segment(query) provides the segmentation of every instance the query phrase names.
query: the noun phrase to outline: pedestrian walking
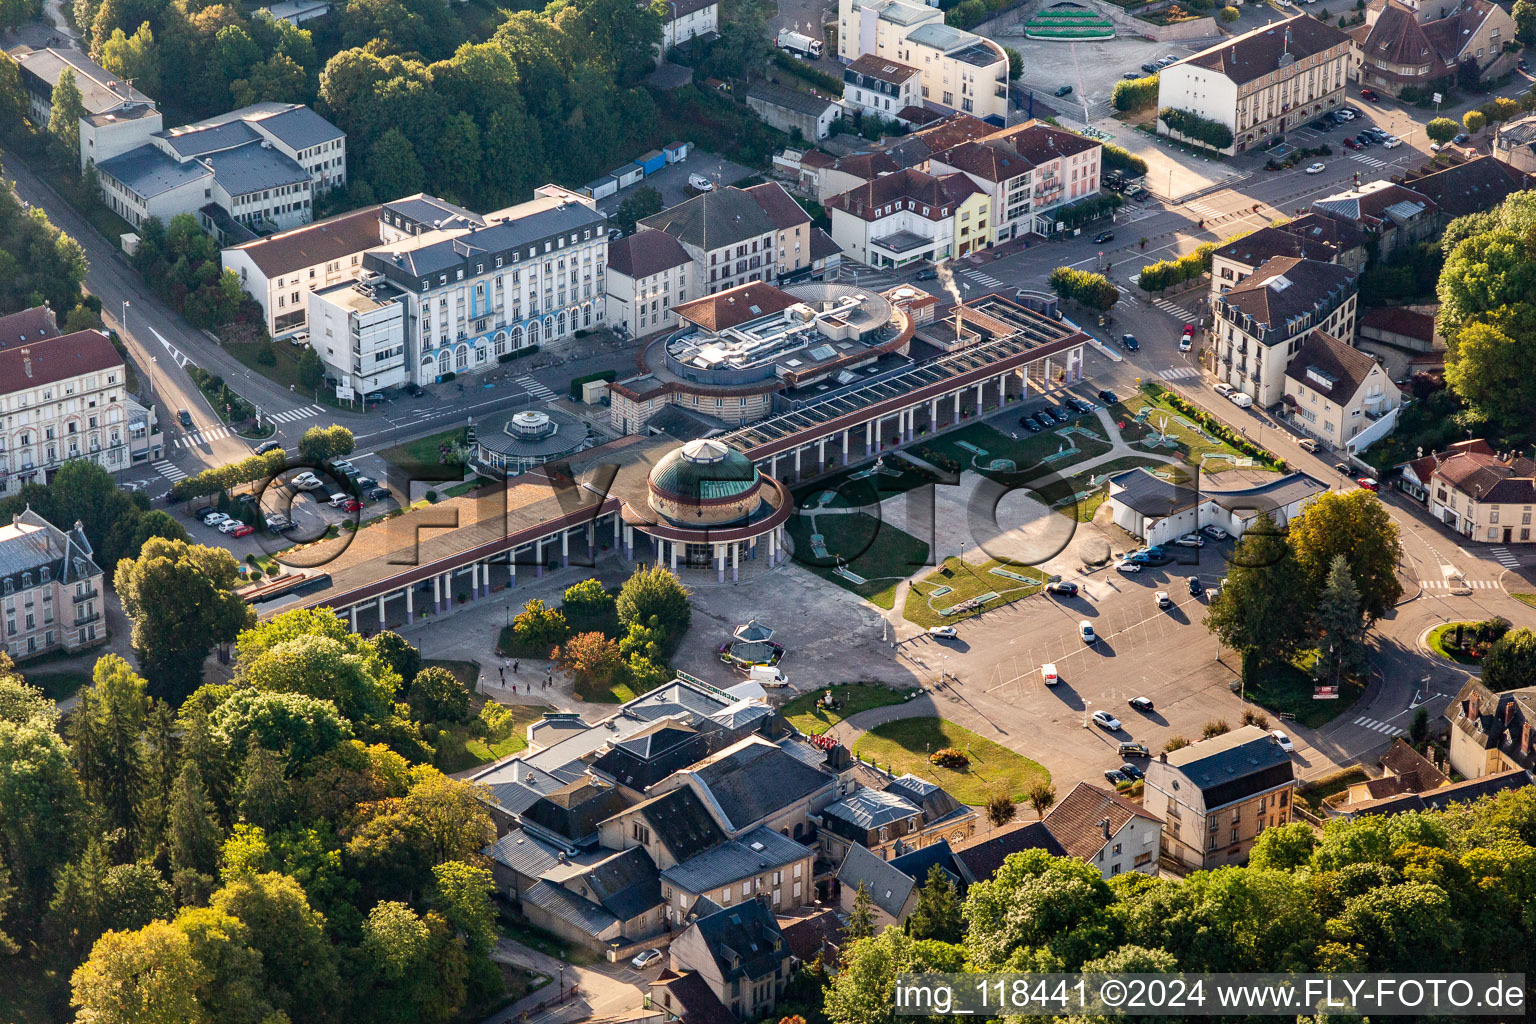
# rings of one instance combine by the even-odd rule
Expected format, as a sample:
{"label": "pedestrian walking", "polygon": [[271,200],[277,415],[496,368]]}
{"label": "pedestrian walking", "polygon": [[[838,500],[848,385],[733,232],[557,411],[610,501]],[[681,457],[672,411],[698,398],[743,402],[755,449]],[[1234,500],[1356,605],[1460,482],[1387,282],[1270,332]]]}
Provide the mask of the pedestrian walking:
{"label": "pedestrian walking", "polygon": [[499,667],[498,672],[499,670],[500,680],[502,685],[505,686],[505,669]]}
{"label": "pedestrian walking", "polygon": [[514,674],[517,674],[520,665],[520,661],[513,661],[513,668]]}

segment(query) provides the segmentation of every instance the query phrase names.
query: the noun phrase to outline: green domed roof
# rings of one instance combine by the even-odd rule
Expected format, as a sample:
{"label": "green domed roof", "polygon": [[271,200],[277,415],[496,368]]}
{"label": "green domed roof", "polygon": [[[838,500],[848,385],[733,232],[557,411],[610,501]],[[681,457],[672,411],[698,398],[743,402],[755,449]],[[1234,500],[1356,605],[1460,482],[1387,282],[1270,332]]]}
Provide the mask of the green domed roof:
{"label": "green domed roof", "polygon": [[708,501],[736,497],[751,491],[759,482],[758,472],[750,460],[740,452],[716,440],[701,439],[690,442],[664,456],[650,473],[650,484],[656,491],[678,500]]}

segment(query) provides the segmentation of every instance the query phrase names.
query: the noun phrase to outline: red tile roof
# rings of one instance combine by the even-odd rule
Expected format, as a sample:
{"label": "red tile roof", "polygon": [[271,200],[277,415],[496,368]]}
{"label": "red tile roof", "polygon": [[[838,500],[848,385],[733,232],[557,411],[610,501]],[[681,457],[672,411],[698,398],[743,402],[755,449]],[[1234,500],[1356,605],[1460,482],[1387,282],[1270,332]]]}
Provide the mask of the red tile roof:
{"label": "red tile roof", "polygon": [[761,282],[754,282],[672,307],[678,316],[706,330],[721,331],[782,310],[796,304],[800,300],[772,285]]}
{"label": "red tile roof", "polygon": [[115,350],[106,335],[94,329],[44,340],[8,346],[0,350],[0,394],[6,394],[123,365],[124,360]]}
{"label": "red tile roof", "polygon": [[0,347],[20,342],[34,342],[47,337],[58,337],[59,331],[53,311],[45,306],[36,306],[5,316],[0,316]]}

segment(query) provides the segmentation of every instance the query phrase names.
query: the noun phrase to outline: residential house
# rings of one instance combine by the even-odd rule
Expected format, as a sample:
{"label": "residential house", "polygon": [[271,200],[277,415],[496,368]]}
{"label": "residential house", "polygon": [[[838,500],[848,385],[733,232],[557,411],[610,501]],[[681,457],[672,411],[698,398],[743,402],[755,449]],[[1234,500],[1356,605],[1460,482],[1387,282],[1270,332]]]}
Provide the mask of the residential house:
{"label": "residential house", "polygon": [[962,172],[988,195],[992,214],[992,240],[1000,242],[1030,234],[1049,235],[1056,230],[1059,208],[1099,195],[1102,143],[1038,120],[1032,120],[991,133],[982,139],[965,142],[930,157],[927,168],[931,173]]}
{"label": "residential house", "polygon": [[1373,812],[1378,802],[1414,795],[1449,785],[1451,780],[1440,767],[1417,751],[1399,735],[1378,762],[1383,771],[1381,776],[1350,784],[1345,791],[1328,798],[1324,801],[1324,810],[1335,810],[1348,816],[1361,807],[1368,813]]}
{"label": "residential house", "polygon": [[[669,948],[669,971],[683,977],[696,976],[736,1022],[756,1021],[771,1014],[791,975],[791,952],[770,909],[758,900],[701,914],[673,940]],[[698,1020],[690,1013],[683,1018],[691,1024]]]}
{"label": "residential house", "polygon": [[1448,61],[1428,35],[1418,16],[1418,5],[1395,0],[1389,0],[1381,10],[1366,9],[1367,24],[1351,31],[1356,41],[1352,75],[1363,85],[1396,97],[1409,87],[1421,94],[1444,82],[1457,71],[1454,60]]}
{"label": "residential house", "polygon": [[1420,811],[1444,811],[1456,804],[1469,804],[1504,791],[1523,789],[1536,783],[1531,772],[1525,769],[1513,769],[1496,774],[1466,780],[1423,792],[1405,793],[1341,806],[1340,811],[1345,817],[1353,818],[1365,815],[1377,816]]}
{"label": "residential house", "polygon": [[1494,208],[1511,194],[1532,188],[1533,178],[1507,163],[1485,154],[1422,174],[1410,173],[1404,177],[1403,183],[1417,193],[1426,197],[1434,204],[1437,220],[1442,228],[1458,217]]}
{"label": "residential house", "polygon": [[663,7],[663,34],[661,46],[663,54],[675,47],[682,45],[697,37],[710,35],[718,31],[719,0],[665,0]]}
{"label": "residential house", "polygon": [[1053,857],[1065,857],[1069,855],[1066,849],[1041,820],[1012,826],[953,848],[953,856],[957,871],[966,885],[989,880],[995,875],[1009,856],[1027,850],[1038,849]]}
{"label": "residential house", "polygon": [[687,291],[689,296],[704,296],[751,282],[772,282],[778,275],[774,224],[757,200],[746,191],[729,185],[698,196],[639,222],[638,231],[663,231],[677,240],[691,257],[693,265]]}
{"label": "residential house", "polygon": [[[1513,67],[1515,58],[1505,52],[1506,45],[1517,42],[1515,21],[1506,9],[1490,0],[1461,0],[1448,15],[1423,23],[1423,31],[1448,67],[1479,78],[1496,76]],[[1429,3],[1422,3],[1421,9],[1431,7]]]}
{"label": "residential house", "polygon": [[1336,255],[1331,261],[1342,265],[1358,274],[1364,271],[1367,262],[1366,237],[1363,231],[1353,223],[1316,211],[1309,211],[1278,226],[1281,230],[1302,237],[1311,243],[1324,243],[1331,246]]}
{"label": "residential house", "polygon": [[991,244],[991,213],[989,196],[965,175],[956,172],[939,177],[916,170],[905,170],[876,178],[859,187],[828,200],[826,207],[832,221],[832,238],[851,258],[872,266],[894,268],[920,261],[938,262]]}
{"label": "residential house", "polygon": [[922,72],[917,68],[873,54],[863,54],[843,69],[843,104],[849,111],[875,115],[888,120],[899,120],[902,110],[922,104]]}
{"label": "residential house", "polygon": [[80,121],[79,166],[82,170],[91,163],[106,160],[146,143],[152,135],[163,129],[163,118],[153,100],[113,73],[106,70],[81,51],[65,48],[34,48],[23,46],[11,50],[7,56],[18,66],[20,82],[27,99],[26,117],[39,129],[47,129],[51,119],[53,90],[66,68],[72,72],[84,112]]}
{"label": "residential house", "polygon": [[828,233],[818,226],[812,226],[810,230],[809,253],[811,276],[815,279],[822,279],[827,272],[837,269],[840,265],[843,250]]}
{"label": "residential house", "polygon": [[609,243],[607,275],[606,315],[609,326],[639,337],[677,328],[679,322],[671,307],[690,299],[689,285],[694,274],[691,256],[675,238],[663,231],[641,231]]}
{"label": "residential house", "polygon": [[799,840],[813,835],[814,817],[837,798],[838,782],[837,777],[806,763],[762,737],[753,734],[696,764],[675,773],[655,788],[662,792],[681,787],[690,787],[722,830],[733,839],[765,826]]}
{"label": "residential house", "polygon": [[1164,821],[1161,850],[1188,870],[1211,869],[1244,861],[1262,829],[1290,822],[1292,795],[1296,782],[1291,758],[1268,731],[1249,725],[1158,756],[1147,767],[1143,807]]}
{"label": "residential house", "polygon": [[17,343],[0,346],[0,411],[6,420],[0,450],[0,495],[16,493],[29,484],[44,483],[66,462],[87,458],[113,473],[161,458],[163,439],[153,414],[127,393],[125,361],[104,333],[93,329],[60,336],[49,312],[24,311],[0,321],[0,342],[10,335]]}
{"label": "residential house", "polygon": [[683,786],[642,801],[599,823],[599,843],[607,849],[626,849],[637,846],[646,850],[660,870],[664,871],[727,843],[727,837],[692,789]]}
{"label": "residential house", "polygon": [[[1159,72],[1159,109],[1173,107],[1221,124],[1231,130],[1235,142],[1221,152],[1231,154],[1264,145],[1271,137],[1285,133],[1342,104],[1351,51],[1351,38],[1340,30],[1304,13],[1238,35],[1175,63]],[[1160,134],[1172,134],[1161,119],[1156,126]]]}
{"label": "residential house", "polygon": [[1295,233],[1276,227],[1266,226],[1248,234],[1237,237],[1221,245],[1212,254],[1210,297],[1213,301],[1248,278],[1267,260],[1278,257],[1290,257],[1330,263],[1340,262],[1338,249],[1331,241],[1304,233]]}
{"label": "residential house", "polygon": [[605,322],[605,270],[608,252],[607,221],[592,199],[554,185],[537,188],[533,199],[477,219],[402,237],[365,252],[360,280],[365,284],[387,284],[398,292],[404,305],[403,336],[382,337],[375,346],[381,352],[403,346],[407,381],[427,384],[448,373],[482,372],[498,364],[499,357],[529,346],[555,341]]}
{"label": "residential house", "polygon": [[1384,260],[1400,246],[1428,240],[1437,233],[1438,212],[1433,202],[1426,196],[1412,189],[1388,181],[1378,180],[1316,200],[1312,204],[1313,210],[1347,222],[1360,229],[1375,246],[1378,259]]}
{"label": "residential house", "polygon": [[843,929],[835,909],[828,907],[813,908],[807,907],[791,913],[778,915],[777,920],[782,934],[796,963],[806,965],[819,957],[825,965],[835,969],[841,947]]}
{"label": "residential house", "polygon": [[645,1006],[663,1012],[665,1021],[686,1024],[737,1024],[736,1019],[710,988],[700,973],[691,970],[679,975],[667,966],[648,986],[644,1000]]}
{"label": "residential house", "polygon": [[1481,439],[1454,444],[1449,451],[1415,459],[1405,465],[1400,487],[1426,501],[1431,516],[1467,538],[1494,543],[1530,543],[1532,539],[1532,514],[1536,504],[1536,461],[1513,452],[1495,452]]}
{"label": "residential house", "polygon": [[1497,128],[1491,150],[1495,157],[1518,171],[1528,174],[1536,173],[1536,114],[1531,114],[1502,124]]}
{"label": "residential house", "polygon": [[103,619],[105,598],[103,570],[95,563],[92,547],[78,520],[68,531],[58,528],[28,507],[0,529],[0,575],[5,623],[4,649],[17,662],[54,651],[76,652],[105,641],[108,634]]}
{"label": "residential house", "polygon": [[759,205],[772,225],[774,233],[772,244],[775,250],[775,267],[778,279],[784,281],[810,275],[812,271],[812,228],[810,214],[777,182],[767,182],[745,190]]}
{"label": "residential house", "polygon": [[381,244],[381,206],[374,205],[263,238],[223,248],[220,255],[223,268],[237,274],[245,291],[262,307],[268,334],[278,339],[308,329],[308,293],[352,281],[361,273],[362,253]]}
{"label": "residential house", "polygon": [[1528,771],[1536,767],[1536,754],[1533,750],[1533,731],[1536,727],[1536,687],[1527,687],[1501,692],[1494,692],[1480,680],[1472,679],[1465,683],[1444,714],[1450,723],[1449,764],[1455,772],[1469,779],[1478,779],[1519,769]]}
{"label": "residential house", "polygon": [[1212,301],[1213,324],[1210,334],[1214,374],[1267,409],[1283,399],[1286,368],[1308,333],[1318,328],[1337,338],[1353,338],[1357,293],[1357,275],[1340,265],[1293,257],[1274,257],[1261,264],[1250,276]]}
{"label": "residential house", "polygon": [[899,0],[839,0],[838,57],[846,65],[865,55],[898,61],[921,71],[922,105],[935,109],[963,112],[1002,126],[1007,118],[1009,61],[1001,46],[994,41],[946,24],[941,9]]}
{"label": "residential house", "polygon": [[833,100],[795,89],[764,79],[756,79],[748,88],[745,98],[748,107],[770,126],[812,142],[827,138],[831,133],[832,125],[841,117],[841,107]]}
{"label": "residential house", "polygon": [[1361,431],[1394,412],[1402,404],[1402,393],[1373,357],[1336,339],[1322,330],[1314,330],[1303,342],[1285,370],[1284,403],[1291,422],[1301,430],[1334,448],[1349,448]]}
{"label": "residential house", "polygon": [[658,871],[643,849],[634,848],[620,852],[603,851],[596,859],[583,863],[562,859],[521,895],[521,910],[532,924],[593,952],[602,952],[611,945],[629,945],[658,935],[666,930]]}
{"label": "residential house", "polygon": [[836,878],[840,912],[845,919],[853,909],[861,885],[869,893],[875,933],[889,925],[902,926],[916,906],[920,890],[927,880],[933,866],[940,866],[962,893],[966,883],[955,864],[953,855],[947,843],[941,842],[887,861],[859,845],[850,846],[838,868]]}
{"label": "residential house", "polygon": [[974,834],[978,813],[956,800],[936,784],[909,774],[893,779],[882,775],[877,786],[862,785],[822,810],[820,842],[830,862],[841,862],[849,846],[861,844],[885,860],[944,841],[959,844]]}
{"label": "residential house", "polygon": [[1119,794],[1080,780],[1067,796],[1052,808],[1044,820],[1044,826],[1069,855],[1095,866],[1106,879],[1125,872],[1135,871],[1156,877],[1159,873],[1159,853],[1163,821],[1141,805]]}
{"label": "residential house", "polygon": [[765,902],[776,915],[814,901],[814,850],[770,828],[758,828],[664,869],[661,874],[666,920],[681,923],[700,899],[705,897],[723,908],[756,900]]}
{"label": "residential house", "polygon": [[833,197],[858,187],[882,175],[894,173],[905,169],[889,154],[881,149],[869,152],[854,153],[835,159],[821,159],[825,154],[807,154],[802,158],[800,179],[803,189],[818,202],[824,205]]}
{"label": "residential house", "polygon": [[404,291],[370,274],[366,279],[341,283],[311,291],[307,295],[309,343],[338,388],[349,389],[353,396],[367,396],[403,386],[410,380],[406,344],[408,308]]}

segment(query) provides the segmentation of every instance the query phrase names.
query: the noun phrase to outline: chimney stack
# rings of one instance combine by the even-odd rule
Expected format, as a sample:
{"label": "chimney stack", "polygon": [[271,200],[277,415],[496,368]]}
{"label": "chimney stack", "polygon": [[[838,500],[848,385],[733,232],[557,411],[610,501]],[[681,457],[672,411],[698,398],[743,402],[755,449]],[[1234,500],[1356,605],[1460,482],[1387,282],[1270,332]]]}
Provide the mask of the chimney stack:
{"label": "chimney stack", "polygon": [[1110,818],[1105,818],[1101,819],[1100,826],[1104,840],[1107,840],[1111,838]]}
{"label": "chimney stack", "polygon": [[1528,756],[1531,751],[1532,724],[1527,721],[1522,724],[1521,755]]}
{"label": "chimney stack", "polygon": [[1512,699],[1505,704],[1504,713],[1504,720],[1506,727],[1512,725],[1515,709],[1515,703]]}
{"label": "chimney stack", "polygon": [[1475,721],[1478,717],[1479,696],[1475,691],[1469,695],[1468,704],[1468,718]]}
{"label": "chimney stack", "polygon": [[1159,752],[1159,762],[1165,764],[1168,762],[1167,751]]}
{"label": "chimney stack", "polygon": [[21,351],[23,358],[23,364],[25,376],[30,379],[33,375],[32,368],[32,362],[30,358],[30,347],[24,347]]}

